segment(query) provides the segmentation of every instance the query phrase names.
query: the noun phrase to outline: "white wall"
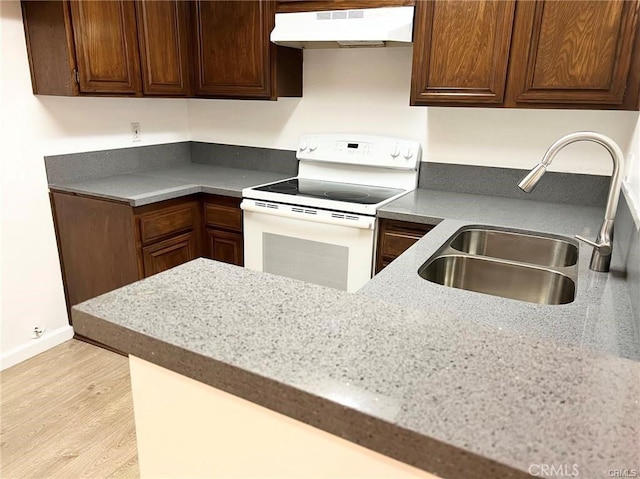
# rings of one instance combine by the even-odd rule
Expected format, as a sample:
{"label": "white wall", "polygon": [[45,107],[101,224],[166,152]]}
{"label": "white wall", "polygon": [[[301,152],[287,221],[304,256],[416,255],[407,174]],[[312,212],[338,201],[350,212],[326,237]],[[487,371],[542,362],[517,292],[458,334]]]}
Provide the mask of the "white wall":
{"label": "white wall", "polygon": [[427,109],[409,107],[409,94],[412,47],[379,49],[305,50],[304,55],[304,98],[280,98],[277,102],[189,100],[189,120],[190,132],[193,140],[296,150],[299,136],[304,133],[355,132],[396,136],[425,141]]}
{"label": "white wall", "polygon": [[[608,135],[620,145],[623,151],[628,150],[639,112],[578,110],[431,108],[429,112],[428,130],[429,144],[429,161],[529,169],[539,162],[549,146],[563,135],[576,131],[591,130]],[[610,156],[602,147],[593,143],[582,142],[571,145],[560,152],[548,170],[601,175],[611,174],[613,164]]]}
{"label": "white wall", "polygon": [[[394,135],[423,141],[424,152],[423,160],[442,162],[528,169],[538,162],[548,147],[557,139],[567,133],[580,130],[595,130],[612,137],[624,150],[628,149],[639,112],[468,108],[429,108],[409,106],[409,92],[412,48],[305,50],[304,55],[304,97],[300,99],[281,99],[276,102],[253,102],[189,100],[189,129],[194,140],[288,149],[295,149],[300,134],[311,132],[346,131]],[[610,174],[612,163],[606,152],[595,144],[575,144],[560,153],[550,170],[605,175]]]}
{"label": "white wall", "polygon": [[628,168],[628,173],[624,185],[626,189],[632,205],[630,205],[636,214],[636,221],[640,226],[640,118],[635,126],[635,133],[633,137],[627,158],[629,163]]}
{"label": "white wall", "polygon": [[[34,324],[45,326],[50,335],[58,331],[68,335],[61,279],[47,190],[43,159],[44,155],[132,146],[129,129],[131,120],[141,122],[142,145],[191,139],[195,140],[288,149],[295,149],[299,135],[309,132],[348,131],[390,135],[420,140],[425,148],[424,159],[431,161],[527,168],[536,163],[550,144],[565,133],[582,129],[593,129],[612,136],[624,150],[628,149],[638,121],[638,112],[474,109],[409,107],[409,91],[412,53],[410,48],[319,50],[304,51],[304,98],[283,98],[275,102],[218,100],[141,99],[38,97],[32,95],[19,2],[0,0],[2,40],[2,155],[0,162],[2,181],[2,234],[0,238],[2,271],[2,337],[3,367],[9,364],[7,358],[22,358],[47,345],[45,337],[37,341],[29,339]],[[556,170],[609,175],[612,163],[602,149],[594,145],[575,145],[566,149],[553,165]],[[631,176],[637,179],[639,168],[631,168]]]}
{"label": "white wall", "polygon": [[[33,96],[32,92],[19,2],[1,0],[0,5],[2,54],[1,77],[1,218],[0,262],[1,266],[1,347],[3,368],[69,338],[72,331],[68,327],[60,270],[49,202],[43,155],[133,146],[130,139],[130,121],[141,122],[142,140],[138,145],[188,140],[187,101],[168,99],[106,99]],[[46,334],[37,340],[31,339],[31,332],[35,324],[46,328]]]}

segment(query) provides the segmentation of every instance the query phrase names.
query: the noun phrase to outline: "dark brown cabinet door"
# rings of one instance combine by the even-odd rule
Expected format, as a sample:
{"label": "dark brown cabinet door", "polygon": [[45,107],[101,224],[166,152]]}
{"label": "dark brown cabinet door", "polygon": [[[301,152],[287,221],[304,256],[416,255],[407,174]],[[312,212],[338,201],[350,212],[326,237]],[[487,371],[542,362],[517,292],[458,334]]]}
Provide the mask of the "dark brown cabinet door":
{"label": "dark brown cabinet door", "polygon": [[169,1],[145,0],[136,2],[137,23],[143,86],[144,95],[178,95],[185,96],[189,94],[189,54],[187,24],[188,3],[183,1]]}
{"label": "dark brown cabinet door", "polygon": [[138,271],[134,224],[130,206],[119,203],[65,193],[52,192],[50,196],[68,312],[73,305],[141,279]]}
{"label": "dark brown cabinet door", "polygon": [[204,222],[206,226],[205,239],[205,253],[208,258],[240,266],[244,266],[243,253],[243,220],[240,205],[241,199],[208,194],[204,201]]}
{"label": "dark brown cabinet door", "polygon": [[275,54],[269,38],[274,22],[274,1],[194,1],[193,7],[195,66],[195,94],[200,96],[221,97],[276,98],[272,87],[275,82]]}
{"label": "dark brown cabinet door", "polygon": [[515,1],[499,0],[438,0],[417,2],[415,12],[414,49],[411,96],[411,105],[427,105],[443,103],[503,103],[515,5]]}
{"label": "dark brown cabinet door", "polygon": [[142,247],[143,256],[144,276],[148,277],[154,274],[159,273],[194,259],[197,257],[195,236],[193,232],[189,232],[146,247]]}
{"label": "dark brown cabinet door", "polygon": [[628,1],[584,1],[552,0],[554,1],[519,2],[514,31],[509,82],[514,91],[509,95],[515,103],[585,104],[622,105],[632,57],[632,50],[638,15],[638,2],[634,0]]}
{"label": "dark brown cabinet door", "polygon": [[377,249],[376,256],[376,273],[378,273],[406,250],[419,240],[435,226],[431,225],[385,219],[381,219],[379,224]]}
{"label": "dark brown cabinet door", "polygon": [[140,92],[140,78],[135,9],[133,1],[114,0],[112,1],[74,1],[70,2],[78,71],[79,75],[79,88],[81,92],[96,93],[121,93],[134,94]]}
{"label": "dark brown cabinet door", "polygon": [[243,267],[243,237],[242,233],[234,233],[207,228],[208,248],[209,257],[215,260],[237,265]]}

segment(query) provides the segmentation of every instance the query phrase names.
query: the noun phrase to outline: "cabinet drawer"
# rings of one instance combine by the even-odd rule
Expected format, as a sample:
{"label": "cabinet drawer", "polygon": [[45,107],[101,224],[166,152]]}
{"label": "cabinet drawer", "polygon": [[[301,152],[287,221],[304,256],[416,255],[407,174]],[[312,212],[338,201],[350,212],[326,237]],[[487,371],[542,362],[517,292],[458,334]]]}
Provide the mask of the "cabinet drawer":
{"label": "cabinet drawer", "polygon": [[141,239],[144,244],[162,237],[183,231],[193,229],[196,221],[196,211],[197,203],[190,204],[146,214],[139,217]]}
{"label": "cabinet drawer", "polygon": [[242,231],[242,210],[237,207],[222,205],[207,203],[205,203],[205,222],[207,226],[210,226],[224,228],[240,232]]}

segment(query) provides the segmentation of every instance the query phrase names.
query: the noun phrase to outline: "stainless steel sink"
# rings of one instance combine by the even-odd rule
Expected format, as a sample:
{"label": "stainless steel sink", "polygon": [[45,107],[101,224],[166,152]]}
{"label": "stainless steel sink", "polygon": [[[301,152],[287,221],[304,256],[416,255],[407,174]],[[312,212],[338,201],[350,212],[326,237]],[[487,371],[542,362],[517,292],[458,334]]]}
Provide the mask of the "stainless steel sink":
{"label": "stainless steel sink", "polygon": [[572,279],[560,273],[542,268],[535,268],[508,262],[498,262],[487,258],[457,255],[438,256],[418,273],[426,280],[446,286],[524,301],[541,304],[566,304],[572,302],[575,297],[575,284]]}
{"label": "stainless steel sink", "polygon": [[450,243],[451,248],[466,253],[552,267],[562,267],[575,265],[578,257],[578,247],[565,240],[559,238],[494,229],[484,228],[471,228],[461,232]]}
{"label": "stainless steel sink", "polygon": [[551,235],[485,226],[467,226],[457,232],[430,258],[419,268],[418,274],[428,281],[445,286],[517,300],[550,305],[568,304],[574,301],[576,292],[578,248],[574,240]]}

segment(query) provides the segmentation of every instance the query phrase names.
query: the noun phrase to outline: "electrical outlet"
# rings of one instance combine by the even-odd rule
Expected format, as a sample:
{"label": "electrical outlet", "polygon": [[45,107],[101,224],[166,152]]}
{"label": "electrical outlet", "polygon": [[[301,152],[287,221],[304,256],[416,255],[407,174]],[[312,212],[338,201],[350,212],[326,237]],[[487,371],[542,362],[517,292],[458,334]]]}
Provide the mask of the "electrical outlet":
{"label": "electrical outlet", "polygon": [[32,332],[32,336],[30,336],[34,339],[37,339],[41,337],[44,334],[45,328],[40,326],[36,325],[33,330]]}
{"label": "electrical outlet", "polygon": [[141,137],[140,124],[139,122],[131,122],[132,142],[139,142],[141,141]]}

